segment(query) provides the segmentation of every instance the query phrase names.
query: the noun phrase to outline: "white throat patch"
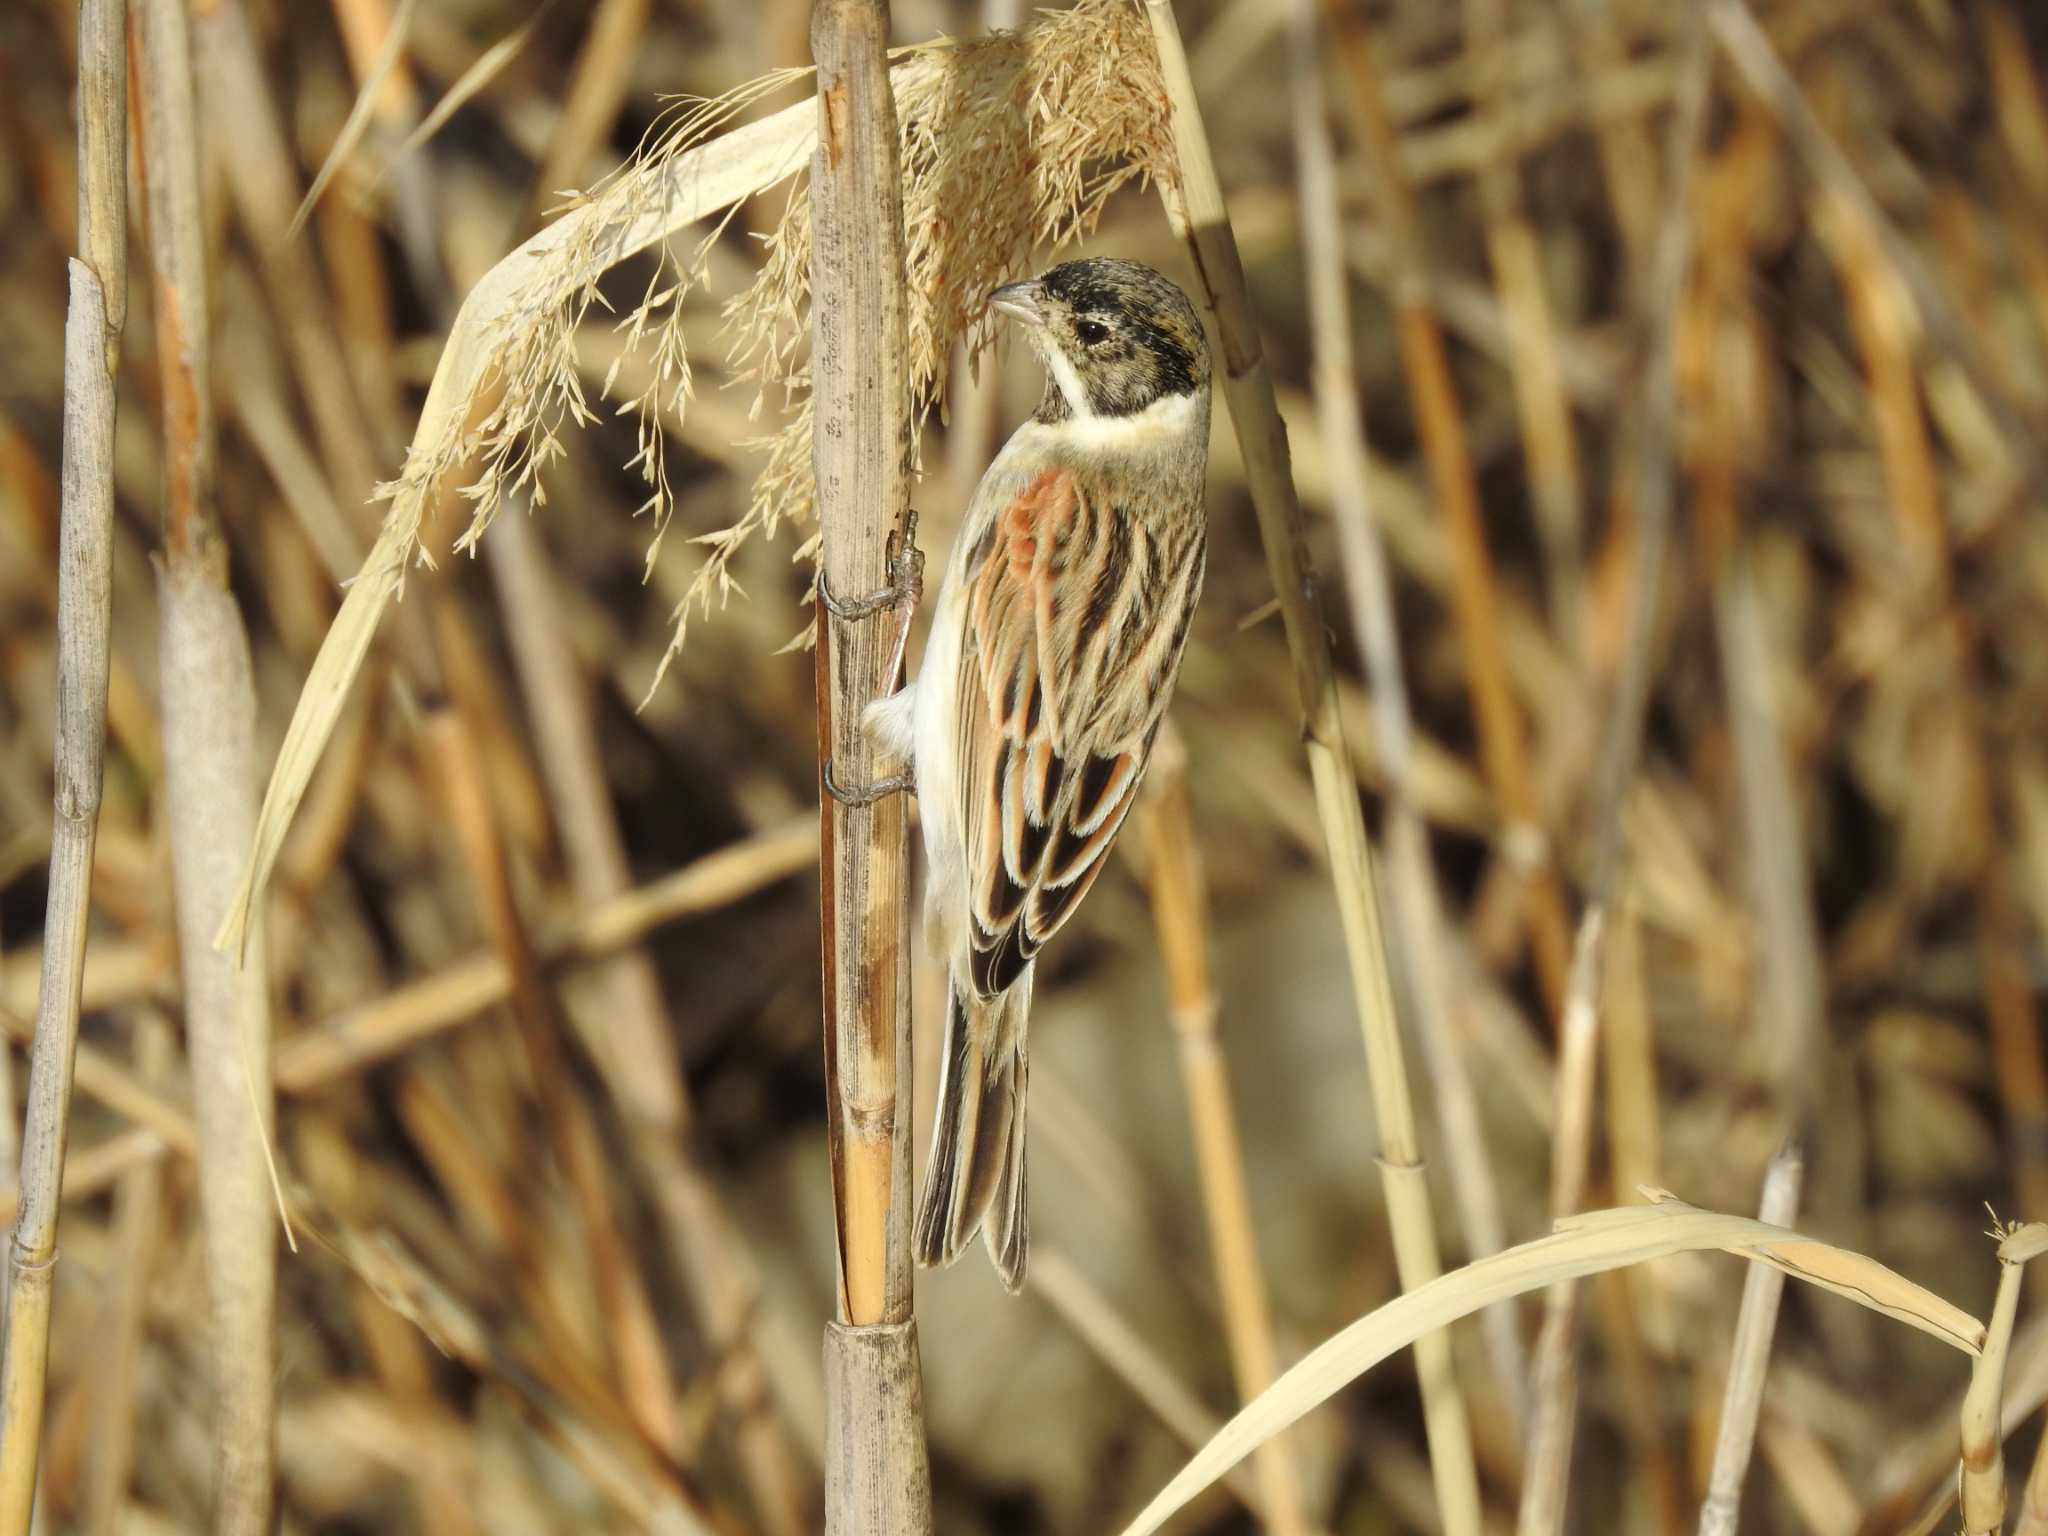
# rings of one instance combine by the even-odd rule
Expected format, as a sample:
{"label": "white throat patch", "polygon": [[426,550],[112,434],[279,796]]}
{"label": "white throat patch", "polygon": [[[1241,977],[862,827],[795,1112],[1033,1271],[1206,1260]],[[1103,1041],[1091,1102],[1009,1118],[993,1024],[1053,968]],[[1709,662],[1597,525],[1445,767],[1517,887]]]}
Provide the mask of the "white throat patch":
{"label": "white throat patch", "polygon": [[1094,413],[1086,390],[1071,362],[1056,345],[1046,345],[1041,350],[1041,356],[1067,404],[1072,417],[1076,419],[1091,418]]}
{"label": "white throat patch", "polygon": [[[1098,416],[1078,408],[1066,419],[1051,424],[1035,423],[1036,429],[1070,450],[1093,453],[1157,452],[1181,445],[1197,428],[1206,429],[1208,416],[1206,391],[1162,397],[1140,411],[1122,416]],[[1072,367],[1061,359],[1053,371],[1055,379],[1060,379],[1059,367],[1071,375]],[[1061,380],[1062,393],[1074,404],[1067,385]]]}

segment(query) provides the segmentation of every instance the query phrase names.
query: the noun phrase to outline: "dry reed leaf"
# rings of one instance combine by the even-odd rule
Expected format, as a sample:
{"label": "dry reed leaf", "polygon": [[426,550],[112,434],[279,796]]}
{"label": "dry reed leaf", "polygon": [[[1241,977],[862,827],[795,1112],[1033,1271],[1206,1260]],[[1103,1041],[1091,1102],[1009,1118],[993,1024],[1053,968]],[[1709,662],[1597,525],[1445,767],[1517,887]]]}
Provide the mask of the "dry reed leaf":
{"label": "dry reed leaf", "polygon": [[[808,75],[808,70],[775,73],[681,111],[652,150],[496,265],[465,299],[435,372],[401,477],[380,489],[391,510],[309,673],[266,793],[253,856],[216,943],[236,949],[383,611],[413,559],[431,565],[420,532],[451,472],[478,466],[462,493],[475,509],[455,548],[470,552],[506,496],[522,492],[545,504],[539,470],[560,452],[560,430],[596,419],[575,367],[575,337],[610,267],[801,172],[815,147],[816,107],[811,99],[711,139],[743,111]],[[920,420],[942,401],[951,349],[963,337],[974,357],[991,339],[980,305],[987,291],[1013,274],[1035,242],[1057,246],[1089,231],[1108,197],[1130,179],[1172,174],[1166,102],[1144,22],[1124,0],[1086,0],[1070,10],[1043,14],[1028,32],[922,45],[897,52],[891,75],[901,129],[910,288],[911,381]],[[677,609],[672,660],[692,606],[705,612],[734,589],[729,562],[751,536],[812,515],[807,307],[810,255],[808,198],[799,184],[754,286],[726,304],[735,374],[754,381],[758,399],[777,388],[791,407],[789,424],[770,440],[749,509],[733,527],[697,536],[708,557]],[[628,343],[652,348],[651,383],[615,408],[638,419],[639,450],[631,465],[646,481],[654,546],[670,517],[664,422],[681,416],[692,390],[681,304],[701,272],[663,247],[642,302],[619,323]]]}
{"label": "dry reed leaf", "polygon": [[1396,1298],[1319,1345],[1232,1418],[1181,1470],[1122,1534],[1147,1536],[1247,1455],[1402,1348],[1492,1304],[1549,1286],[1683,1252],[1718,1249],[1773,1266],[1923,1330],[1971,1355],[1979,1353],[1986,1332],[1982,1322],[1869,1258],[1748,1218],[1698,1210],[1661,1191],[1647,1191],[1651,1204],[1593,1212],[1560,1221],[1552,1234],[1468,1265]]}
{"label": "dry reed leaf", "polygon": [[396,165],[437,134],[450,118],[472,98],[487,87],[523,50],[548,8],[544,4],[516,29],[487,48],[454,83],[396,147],[371,182],[372,189],[381,183]]}
{"label": "dry reed leaf", "polygon": [[398,62],[409,34],[416,0],[404,0],[388,28],[381,47],[361,85],[341,129],[288,225],[286,239],[296,239],[331,181],[354,152],[368,128],[380,91]]}

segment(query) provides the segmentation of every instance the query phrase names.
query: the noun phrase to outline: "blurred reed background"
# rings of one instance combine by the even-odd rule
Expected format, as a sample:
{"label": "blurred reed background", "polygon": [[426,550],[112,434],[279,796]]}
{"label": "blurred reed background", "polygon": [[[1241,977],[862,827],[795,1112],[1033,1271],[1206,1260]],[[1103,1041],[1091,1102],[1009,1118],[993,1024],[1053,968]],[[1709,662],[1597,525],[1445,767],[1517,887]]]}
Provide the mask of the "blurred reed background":
{"label": "blurred reed background", "polygon": [[[197,390],[219,431],[204,544],[246,622],[255,698],[255,761],[268,766],[342,592],[377,533],[376,482],[395,479],[461,296],[552,209],[632,153],[675,95],[713,96],[809,59],[798,0],[194,0],[188,8],[200,111],[184,270],[146,70],[160,0],[131,0],[129,303],[116,374],[109,732],[50,1344],[41,1530],[175,1532],[238,1527],[216,1512],[217,1438],[239,1404],[275,1417],[278,1518],[288,1532],[809,1531],[818,1521],[819,1323],[833,1308],[831,1193],[825,1166],[805,489],[757,480],[784,401],[721,363],[723,308],[786,254],[787,185],[750,197],[710,242],[672,240],[704,270],[674,311],[694,372],[688,409],[651,428],[597,401],[673,384],[613,327],[681,267],[625,262],[573,341],[592,416],[509,498],[472,558],[446,558],[467,510],[452,487],[423,545],[439,557],[387,617],[276,864],[268,910],[276,1144],[299,1245],[278,1255],[273,1362],[227,1333],[217,1276],[259,1271],[276,1230],[268,1203],[237,1248],[204,1220],[195,1165],[208,1121],[246,1080],[197,1050],[174,914],[162,591],[177,578]],[[2020,0],[1200,0],[1176,8],[1292,454],[1363,805],[1377,841],[1409,1074],[1446,1267],[1547,1232],[1554,1213],[1625,1203],[1644,1185],[1726,1212],[1757,1209],[1768,1167],[1789,1139],[1802,1153],[1801,1230],[1862,1250],[1973,1312],[1988,1312],[1987,1202],[2002,1219],[2048,1219],[2048,1073],[2038,998],[2048,931],[2048,27]],[[1308,1347],[1397,1290],[1375,1122],[1292,666],[1225,420],[1214,449],[1210,578],[1173,711],[1173,738],[1115,869],[1048,955],[1033,1030],[1034,1265],[1020,1300],[976,1257],[918,1283],[938,1530],[1095,1533],[1115,1529],[1238,1403]],[[78,13],[67,0],[0,6],[0,1209],[15,1201],[51,846],[65,259],[79,249]],[[1736,1260],[1673,1258],[1453,1332],[1487,1530],[1513,1529],[1532,1439],[1574,1425],[1568,1505],[1538,1529],[1694,1530],[1714,1453],[1740,1288]],[[1742,1505],[1742,1530],[1872,1535],[1908,1528],[1952,1480],[1965,1368],[1952,1349],[1802,1286],[1786,1293]],[[1441,1530],[1415,1373],[1405,1355],[1203,1497],[1178,1530]],[[1038,381],[1007,346],[955,374],[914,495],[936,571],[965,497]],[[2022,1323],[2008,1387],[2013,1506],[2048,1531],[2048,1482],[2021,1494],[2048,1396],[2048,1336]],[[1151,261],[1193,287],[1186,249],[1137,183],[1121,187],[1084,247]],[[1027,19],[1015,3],[894,5],[895,38],[973,35]],[[1592,1029],[1565,1030],[1574,931],[1589,906],[1604,911]],[[164,357],[190,319],[181,270],[211,289],[212,366],[184,384]],[[918,1128],[929,1124],[933,977],[917,974]],[[1577,1306],[1575,1394],[1541,1374]],[[673,490],[651,554],[647,460]]]}

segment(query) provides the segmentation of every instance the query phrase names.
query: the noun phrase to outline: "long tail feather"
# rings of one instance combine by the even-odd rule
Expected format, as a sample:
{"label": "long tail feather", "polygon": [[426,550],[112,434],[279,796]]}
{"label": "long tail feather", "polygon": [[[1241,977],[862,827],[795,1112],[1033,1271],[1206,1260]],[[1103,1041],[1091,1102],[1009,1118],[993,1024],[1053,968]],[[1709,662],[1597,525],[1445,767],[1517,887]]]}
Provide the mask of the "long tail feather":
{"label": "long tail feather", "polygon": [[1025,1169],[1026,1024],[1031,990],[1029,969],[997,998],[982,1000],[956,979],[951,988],[931,1150],[914,1232],[918,1262],[929,1266],[952,1264],[980,1229],[1006,1286],[1014,1292],[1022,1287],[1028,1252],[1028,1193]]}

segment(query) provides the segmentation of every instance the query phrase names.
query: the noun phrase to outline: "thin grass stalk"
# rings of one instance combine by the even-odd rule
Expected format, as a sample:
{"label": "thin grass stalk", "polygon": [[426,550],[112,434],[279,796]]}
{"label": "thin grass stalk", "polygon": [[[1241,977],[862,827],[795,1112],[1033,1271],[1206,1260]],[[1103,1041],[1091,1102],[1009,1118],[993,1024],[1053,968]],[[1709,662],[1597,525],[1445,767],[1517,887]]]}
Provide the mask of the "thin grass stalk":
{"label": "thin grass stalk", "polygon": [[[1447,1161],[1469,1258],[1482,1258],[1506,1246],[1503,1218],[1465,1063],[1452,1031],[1441,903],[1413,779],[1413,734],[1386,558],[1369,492],[1369,467],[1351,344],[1351,319],[1335,173],[1312,0],[1295,0],[1294,15],[1295,134],[1310,316],[1313,386],[1325,450],[1331,457],[1333,510],[1352,624],[1370,678],[1380,771],[1385,786],[1396,930],[1401,936],[1416,1024],[1436,1092]],[[1498,1391],[1516,1438],[1524,1420],[1527,1364],[1512,1306],[1489,1308],[1480,1321]]]}
{"label": "thin grass stalk", "polygon": [[[1614,902],[1621,863],[1624,809],[1638,764],[1648,699],[1654,626],[1675,495],[1673,457],[1676,410],[1675,328],[1691,247],[1691,186],[1705,130],[1711,58],[1699,19],[1688,11],[1682,69],[1666,153],[1666,203],[1645,289],[1644,401],[1634,441],[1635,548],[1629,631],[1597,767],[1587,902],[1574,948],[1559,1071],[1560,1114],[1553,1141],[1552,1218],[1566,1217],[1579,1208],[1590,1158],[1604,931]],[[1577,1401],[1576,1347],[1578,1286],[1564,1281],[1548,1289],[1537,1353],[1530,1454],[1518,1516],[1520,1536],[1544,1536],[1564,1529]]]}
{"label": "thin grass stalk", "polygon": [[[821,904],[828,1118],[839,1260],[839,1318],[826,1331],[826,1530],[836,1536],[916,1536],[933,1528],[910,1261],[909,991],[907,810],[902,793],[856,808],[820,792]],[[821,579],[845,597],[874,592],[896,580],[888,546],[909,513],[911,435],[903,210],[896,106],[888,80],[889,15],[886,0],[815,0],[810,38],[817,71],[817,148],[811,164],[814,441]],[[894,770],[868,743],[860,723],[865,705],[897,686],[890,623],[830,618],[819,604],[817,666],[820,764],[842,785],[868,784]]]}
{"label": "thin grass stalk", "polygon": [[1746,555],[1739,548],[1729,553],[1715,579],[1714,620],[1734,748],[1744,844],[1758,939],[1762,950],[1764,995],[1758,1021],[1772,1043],[1771,1075],[1785,1098],[1784,1109],[1791,1124],[1799,1124],[1816,1090],[1824,1027],[1821,959],[1798,809],[1771,693],[1771,668],[1755,583]]}
{"label": "thin grass stalk", "polygon": [[[1244,464],[1293,663],[1318,810],[1324,829],[1371,1081],[1381,1174],[1401,1284],[1410,1290],[1438,1276],[1441,1266],[1389,975],[1368,843],[1340,717],[1330,651],[1315,600],[1313,568],[1271,377],[1252,316],[1241,264],[1177,25],[1168,0],[1146,0],[1171,106],[1181,176],[1177,186],[1161,183],[1169,218],[1187,244],[1199,279],[1199,296],[1221,345],[1222,383]],[[1467,1410],[1454,1373],[1447,1335],[1431,1334],[1416,1343],[1416,1360],[1441,1516],[1449,1536],[1473,1536],[1479,1529],[1480,1505]]]}
{"label": "thin grass stalk", "polygon": [[[1654,1033],[1645,978],[1639,903],[1624,902],[1612,915],[1606,943],[1605,1012],[1601,1032],[1601,1064],[1607,1087],[1604,1099],[1610,1182],[1615,1189],[1658,1187],[1663,1183],[1659,1088]],[[1652,1275],[1631,1273],[1620,1280],[1631,1298],[1631,1324],[1651,1339],[1669,1339],[1672,1328],[1665,1293]]]}
{"label": "thin grass stalk", "polygon": [[191,1062],[211,1326],[215,1445],[213,1529],[222,1536],[258,1536],[271,1528],[274,1499],[276,1219],[266,1147],[272,1102],[267,952],[261,912],[239,964],[212,948],[211,938],[232,900],[253,841],[259,783],[255,739],[256,700],[247,630],[227,579],[227,552],[215,504],[216,429],[211,383],[211,307],[202,214],[190,40],[183,0],[138,0],[143,153],[165,439],[164,548],[159,595],[166,812],[169,825],[188,1057]]}
{"label": "thin grass stalk", "polygon": [[[1754,1444],[1772,1338],[1785,1279],[1783,1272],[1754,1265],[1747,1275],[1735,1330],[1707,1494],[1699,1516],[1698,1536],[1735,1536],[1743,1485]],[[1774,1226],[1789,1227],[1796,1215],[1804,1161],[1797,1143],[1788,1143],[1772,1160],[1766,1172],[1758,1220]]]}
{"label": "thin grass stalk", "polygon": [[1987,1536],[2003,1530],[2007,1499],[2002,1448],[2004,1433],[2001,1406],[2021,1283],[2026,1263],[2048,1251],[2048,1224],[2033,1223],[2009,1227],[1995,1221],[1992,1236],[1999,1238],[2000,1279],[1982,1351],[1973,1365],[1971,1383],[1964,1396],[1959,1415],[1960,1463],[1956,1490],[1965,1536]]}
{"label": "thin grass stalk", "polygon": [[1387,228],[1396,274],[1392,295],[1397,343],[1411,393],[1431,486],[1449,534],[1452,609],[1463,650],[1483,768],[1501,820],[1500,847],[1516,866],[1522,919],[1547,1004],[1560,1020],[1569,967],[1570,934],[1565,899],[1553,869],[1525,851],[1544,848],[1543,826],[1520,713],[1514,699],[1498,620],[1502,603],[1486,538],[1483,513],[1464,418],[1430,284],[1430,265],[1362,12],[1337,0],[1322,1],[1350,88],[1345,92],[1371,172],[1376,208]]}
{"label": "thin grass stalk", "polygon": [[[143,1079],[106,1052],[81,1042],[74,1055],[74,1088],[104,1107],[155,1133],[170,1149],[190,1158],[197,1156],[197,1134],[190,1113],[170,1097],[152,1089]],[[33,1043],[34,1025],[9,1013],[0,1013],[0,1022],[7,1034],[26,1044]]]}
{"label": "thin grass stalk", "polygon": [[[1570,1467],[1576,1428],[1577,1382],[1577,1338],[1580,1286],[1568,1279],[1548,1287],[1532,1365],[1529,1439],[1517,1523],[1519,1536],[1542,1536],[1562,1529],[1569,1496]],[[1577,1211],[1582,1204],[1591,1145],[1595,1083],[1598,1007],[1606,914],[1605,906],[1588,907],[1579,927],[1563,1018],[1557,1075],[1557,1115],[1553,1132],[1550,1201],[1554,1221]]]}
{"label": "thin grass stalk", "polygon": [[431,713],[421,737],[440,769],[446,809],[467,866],[477,907],[511,978],[510,1003],[528,1059],[558,1170],[575,1204],[605,1318],[603,1337],[612,1357],[599,1368],[614,1374],[617,1393],[651,1444],[671,1452],[680,1442],[676,1391],[649,1292],[616,1220],[606,1167],[589,1109],[571,1080],[559,1043],[564,1024],[517,905],[474,731],[446,704]]}
{"label": "thin grass stalk", "polygon": [[123,0],[84,0],[78,17],[78,243],[84,258],[69,262],[70,297],[65,329],[63,454],[56,623],[57,667],[53,813],[41,985],[21,1148],[21,1204],[9,1247],[0,1368],[0,1536],[22,1536],[31,1526],[39,1461],[61,1198],[107,725],[114,497],[115,374],[126,307],[126,54]]}
{"label": "thin grass stalk", "polygon": [[529,226],[564,188],[578,184],[592,156],[602,149],[633,84],[634,71],[652,7],[651,0],[600,0],[592,9],[590,22],[572,70],[559,121],[531,182],[520,225]]}
{"label": "thin grass stalk", "polygon": [[1985,5],[1980,18],[1982,48],[1998,129],[2012,173],[2002,206],[2004,235],[2012,244],[2036,331],[2048,340],[2048,237],[2043,234],[2044,212],[2048,212],[2048,96],[2018,15],[2010,4]]}
{"label": "thin grass stalk", "polygon": [[[1191,1451],[1211,1440],[1223,1423],[1101,1292],[1063,1251],[1040,1246],[1031,1256],[1031,1294],[1045,1305],[1162,1426]],[[1261,1525],[1269,1523],[1266,1480],[1239,1465],[1218,1480]]]}
{"label": "thin grass stalk", "polygon": [[[105,1347],[94,1388],[92,1456],[84,1500],[84,1536],[117,1536],[135,1464],[139,1358],[146,1339],[149,1301],[165,1225],[163,1171],[159,1162],[138,1164],[123,1175],[114,1196],[114,1237],[117,1265],[107,1324],[100,1337]],[[169,1024],[152,1009],[139,1012],[134,1030],[137,1072],[149,1083],[167,1078],[176,1053]]]}
{"label": "thin grass stalk", "polygon": [[[6,1106],[6,1113],[0,1113],[0,1187],[17,1184],[19,1176],[20,1132],[12,1107],[17,1103],[16,1074],[13,1050],[0,1046],[0,1106]],[[5,958],[4,944],[0,944],[0,960]],[[0,1311],[4,1311],[4,1299],[0,1299]]]}
{"label": "thin grass stalk", "polygon": [[[1270,1385],[1278,1370],[1265,1276],[1259,1256],[1228,1069],[1216,1026],[1220,1005],[1210,967],[1206,889],[1187,791],[1185,746],[1170,727],[1149,772],[1146,824],[1150,895],[1166,979],[1168,1005],[1197,1154],[1199,1180],[1234,1377],[1240,1399],[1248,1401]],[[1254,1464],[1263,1493],[1265,1525],[1282,1536],[1301,1536],[1308,1528],[1294,1441],[1280,1436],[1259,1449]]]}

